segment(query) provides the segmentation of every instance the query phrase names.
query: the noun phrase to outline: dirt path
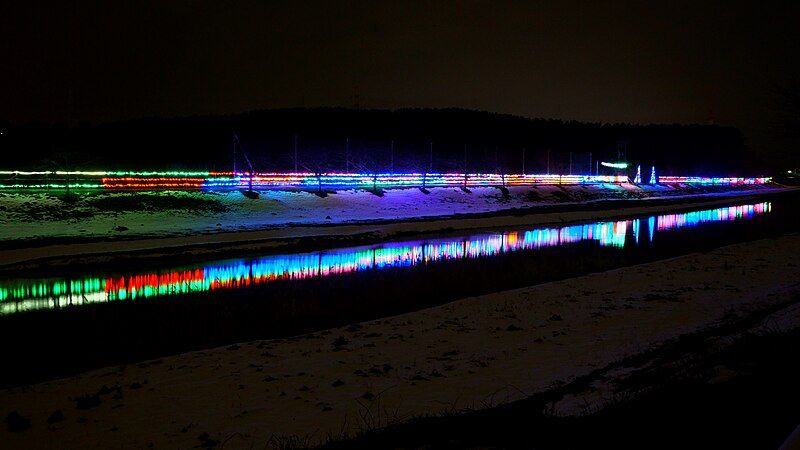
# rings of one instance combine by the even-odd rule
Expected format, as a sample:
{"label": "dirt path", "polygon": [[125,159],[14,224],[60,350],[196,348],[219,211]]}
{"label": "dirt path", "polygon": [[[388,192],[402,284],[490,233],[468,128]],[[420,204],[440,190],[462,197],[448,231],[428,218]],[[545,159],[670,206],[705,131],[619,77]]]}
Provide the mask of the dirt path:
{"label": "dirt path", "polygon": [[[753,311],[800,293],[797,275],[800,262],[800,235],[719,248],[706,254],[698,254],[520,289],[460,300],[450,304],[384,319],[287,339],[254,342],[184,354],[130,366],[106,368],[71,378],[0,392],[0,415],[14,411],[32,423],[29,429],[15,433],[0,431],[0,441],[12,448],[146,448],[182,448],[228,440],[226,448],[262,448],[277,436],[296,435],[309,444],[323,440],[327,435],[373,427],[423,414],[435,414],[456,409],[485,407],[520,398],[640,352],[676,336],[701,329],[736,311]],[[66,340],[59,345],[81,345]]]}

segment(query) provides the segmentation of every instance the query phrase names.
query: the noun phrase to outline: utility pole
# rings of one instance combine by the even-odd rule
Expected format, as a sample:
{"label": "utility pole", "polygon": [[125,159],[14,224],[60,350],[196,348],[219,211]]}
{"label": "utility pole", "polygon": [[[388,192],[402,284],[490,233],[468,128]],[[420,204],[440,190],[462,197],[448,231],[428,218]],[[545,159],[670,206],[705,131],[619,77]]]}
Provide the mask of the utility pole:
{"label": "utility pole", "polygon": [[547,175],[551,174],[550,173],[550,150],[548,147],[547,152]]}
{"label": "utility pole", "polygon": [[349,165],[349,138],[350,137],[346,138],[345,158],[346,168],[345,173],[349,173],[350,172]]}
{"label": "utility pole", "polygon": [[236,144],[235,133],[232,141],[232,145],[233,163],[233,172],[234,178],[236,175]]}
{"label": "utility pole", "polygon": [[467,182],[467,144],[465,144],[464,147],[464,159],[463,163],[464,177],[464,187],[466,190]]}
{"label": "utility pole", "polygon": [[589,160],[588,169],[587,173],[591,174],[592,158],[592,152],[589,152]]}
{"label": "utility pole", "polygon": [[431,140],[430,144],[429,161],[429,172],[432,173],[433,171],[433,143]]}
{"label": "utility pole", "polygon": [[255,176],[255,171],[253,166],[248,156],[246,151],[242,145],[237,134],[233,133],[234,147],[234,152],[237,145],[242,148],[242,152],[245,160],[249,168],[248,175],[248,189],[245,195],[249,198],[258,198],[258,194],[252,190],[253,177]]}
{"label": "utility pole", "polygon": [[294,134],[294,173],[298,173],[298,136]]}
{"label": "utility pole", "polygon": [[573,160],[572,155],[573,157],[573,153],[571,150],[569,153],[569,175],[572,175]]}
{"label": "utility pole", "polygon": [[522,175],[526,174],[525,173],[525,156],[526,150],[523,146],[522,151]]}
{"label": "utility pole", "polygon": [[390,146],[390,173],[394,174],[394,160],[393,156],[394,152],[394,142],[392,139]]}
{"label": "utility pole", "polygon": [[425,192],[427,180],[427,175],[428,173],[432,173],[433,169],[433,143],[431,140],[429,147],[429,163],[428,170],[423,172],[422,188],[423,192]]}

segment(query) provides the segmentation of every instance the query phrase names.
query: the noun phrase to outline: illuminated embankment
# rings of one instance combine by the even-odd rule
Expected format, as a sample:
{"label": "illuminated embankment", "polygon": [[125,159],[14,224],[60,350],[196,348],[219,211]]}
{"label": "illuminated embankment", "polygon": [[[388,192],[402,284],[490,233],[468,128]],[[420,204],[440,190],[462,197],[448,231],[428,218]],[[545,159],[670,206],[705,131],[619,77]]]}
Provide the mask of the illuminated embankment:
{"label": "illuminated embankment", "polygon": [[363,271],[419,266],[443,261],[487,257],[510,252],[527,251],[588,241],[615,248],[639,244],[642,232],[652,242],[655,232],[694,226],[708,222],[719,222],[746,219],[771,212],[771,203],[763,202],[754,204],[612,222],[606,222],[471,236],[464,238],[438,239],[423,241],[394,242],[376,245],[285,255],[273,255],[255,259],[223,261],[199,266],[151,273],[99,276],[74,279],[14,280],[0,281],[0,314],[8,314],[25,310],[48,309],[95,302],[124,301],[155,297],[162,297],[243,287],[267,283],[276,280],[297,280]]}
{"label": "illuminated embankment", "polygon": [[[79,171],[0,171],[0,189],[10,190],[31,189],[66,189],[150,190],[155,189],[195,190],[278,189],[376,189],[414,187],[426,188],[443,187],[515,186],[611,184],[628,183],[627,175],[582,175],[526,174],[402,173],[378,173],[374,174],[354,173],[270,173],[214,172],[173,172]],[[771,182],[770,178],[673,177],[666,176],[658,179],[658,184],[739,185],[756,185]]]}

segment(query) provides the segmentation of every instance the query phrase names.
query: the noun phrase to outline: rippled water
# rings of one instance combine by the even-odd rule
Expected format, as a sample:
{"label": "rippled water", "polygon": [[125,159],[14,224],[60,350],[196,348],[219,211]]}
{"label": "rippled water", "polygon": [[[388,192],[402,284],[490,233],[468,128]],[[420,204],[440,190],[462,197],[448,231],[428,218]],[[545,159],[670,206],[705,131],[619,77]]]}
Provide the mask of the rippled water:
{"label": "rippled water", "polygon": [[23,311],[60,308],[66,306],[115,301],[134,301],[138,299],[164,297],[222,290],[244,289],[276,280],[301,280],[356,272],[430,265],[452,260],[486,258],[513,252],[534,252],[539,249],[566,246],[582,242],[594,242],[604,247],[623,249],[627,246],[650,246],[662,235],[683,228],[697,227],[705,223],[743,221],[772,213],[772,201],[664,215],[648,216],[627,220],[591,223],[554,228],[541,228],[426,240],[414,240],[311,252],[219,261],[170,269],[124,273],[97,273],[75,278],[19,279],[0,280],[0,314],[6,315]]}

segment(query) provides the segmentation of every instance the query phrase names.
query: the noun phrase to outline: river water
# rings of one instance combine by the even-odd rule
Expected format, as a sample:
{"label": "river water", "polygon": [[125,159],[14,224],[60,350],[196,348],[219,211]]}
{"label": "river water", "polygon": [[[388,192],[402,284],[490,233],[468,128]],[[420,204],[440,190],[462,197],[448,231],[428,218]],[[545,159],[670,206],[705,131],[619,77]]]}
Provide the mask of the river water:
{"label": "river water", "polygon": [[21,384],[104,366],[250,340],[284,337],[420,309],[458,299],[702,251],[730,244],[800,231],[800,195],[783,194],[736,202],[724,207],[572,225],[507,229],[425,239],[395,240],[369,245],[175,265],[162,261],[153,266],[129,268],[117,265],[107,271],[93,265],[86,274],[69,267],[69,276],[15,276],[0,279],[0,341],[5,342],[4,361],[16,370],[0,372],[0,386]]}
{"label": "river water", "polygon": [[[722,233],[730,236],[738,230],[761,231],[750,222],[757,220],[764,230],[772,228],[766,224],[777,220],[772,200],[762,202],[670,214],[647,216],[626,220],[598,222],[565,226],[503,231],[434,239],[385,242],[379,244],[291,254],[271,255],[258,258],[221,260],[177,267],[110,273],[97,272],[69,278],[26,278],[0,280],[0,315],[32,310],[74,307],[90,303],[117,302],[184,296],[188,294],[246,289],[280,280],[296,281],[397,268],[422,267],[458,260],[498,257],[510,253],[525,254],[547,248],[567,247],[582,243],[622,250],[633,247],[644,252],[652,252],[660,246],[673,244],[669,236],[682,229],[694,234]],[[689,240],[692,236],[684,232],[681,237]]]}

